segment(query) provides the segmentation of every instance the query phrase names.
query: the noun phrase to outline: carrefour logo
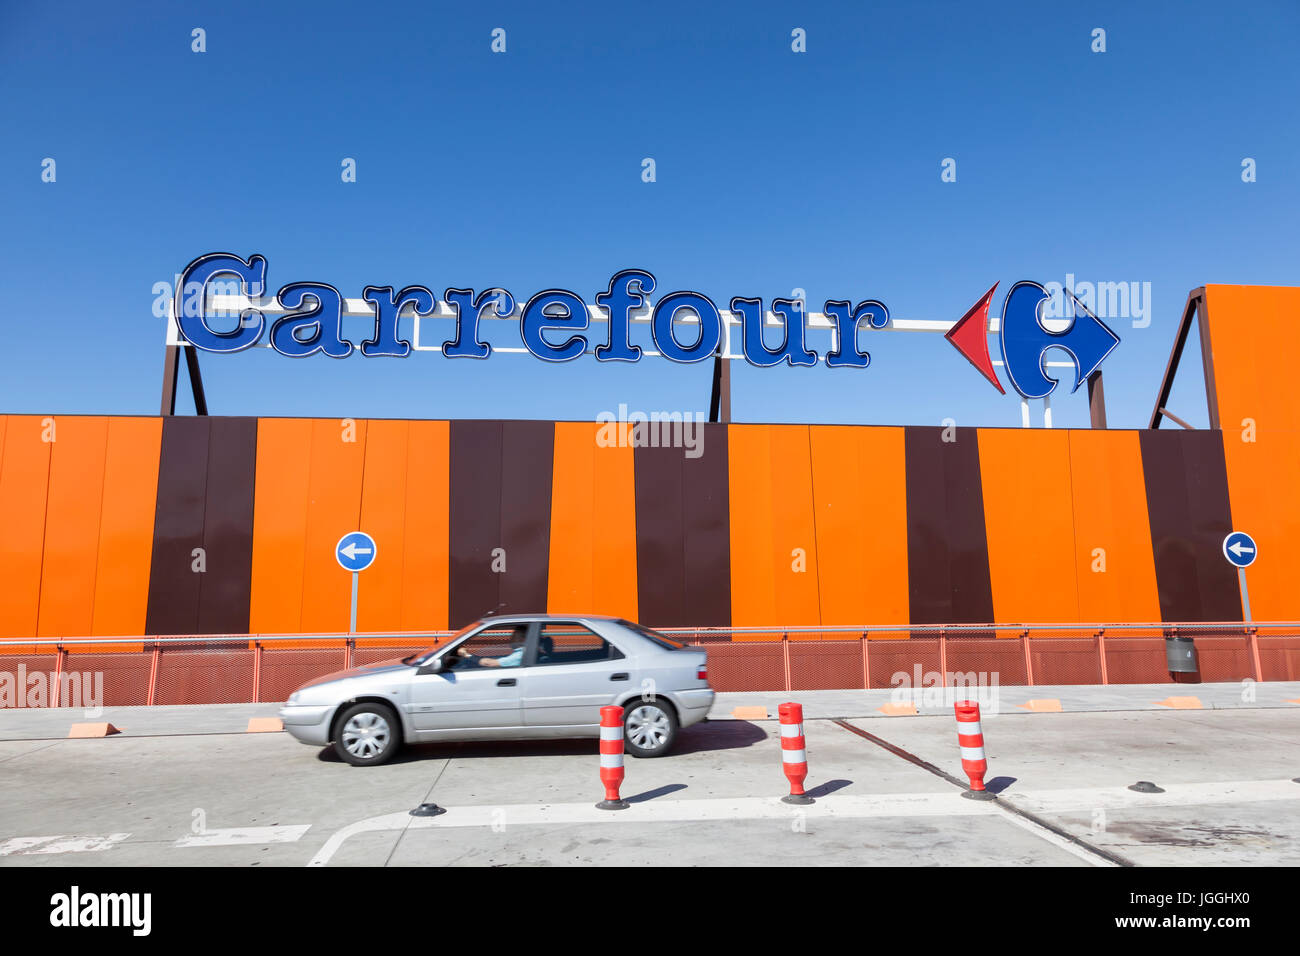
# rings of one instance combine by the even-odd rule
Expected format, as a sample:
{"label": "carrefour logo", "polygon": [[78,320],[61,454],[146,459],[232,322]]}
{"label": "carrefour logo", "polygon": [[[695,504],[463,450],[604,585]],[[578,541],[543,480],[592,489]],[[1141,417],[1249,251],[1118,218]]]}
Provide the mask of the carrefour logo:
{"label": "carrefour logo", "polygon": [[[1045,373],[1044,362],[1049,349],[1061,349],[1073,363],[1075,374],[1074,392],[1098,369],[1102,362],[1119,343],[1119,337],[1068,289],[1064,290],[1068,312],[1074,321],[1066,328],[1050,330],[1044,324],[1043,307],[1052,296],[1039,282],[1024,280],[1013,285],[1005,298],[998,330],[1004,368],[1013,388],[1025,399],[1046,398],[1059,383]],[[988,313],[997,283],[945,334],[948,339],[999,392],[1005,393],[989,354],[987,335],[990,328]]]}

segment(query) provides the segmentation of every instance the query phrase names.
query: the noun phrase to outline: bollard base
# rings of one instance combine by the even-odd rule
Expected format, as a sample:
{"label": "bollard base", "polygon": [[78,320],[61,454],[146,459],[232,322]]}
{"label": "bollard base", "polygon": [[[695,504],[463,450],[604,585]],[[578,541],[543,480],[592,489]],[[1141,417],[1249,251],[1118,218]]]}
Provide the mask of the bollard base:
{"label": "bollard base", "polygon": [[810,805],[815,803],[815,799],[805,795],[790,794],[781,798],[781,802],[792,805]]}
{"label": "bollard base", "polygon": [[968,799],[984,801],[994,800],[998,797],[990,791],[986,790],[974,790],[968,789],[962,792],[961,796]]}
{"label": "bollard base", "polygon": [[621,810],[628,809],[631,805],[623,799],[613,800],[606,799],[594,805],[596,808],[604,810]]}
{"label": "bollard base", "polygon": [[1128,787],[1129,790],[1142,793],[1163,793],[1167,791],[1148,781],[1140,781]]}
{"label": "bollard base", "polygon": [[446,809],[434,803],[423,803],[409,811],[409,815],[418,817],[435,816],[447,813]]}

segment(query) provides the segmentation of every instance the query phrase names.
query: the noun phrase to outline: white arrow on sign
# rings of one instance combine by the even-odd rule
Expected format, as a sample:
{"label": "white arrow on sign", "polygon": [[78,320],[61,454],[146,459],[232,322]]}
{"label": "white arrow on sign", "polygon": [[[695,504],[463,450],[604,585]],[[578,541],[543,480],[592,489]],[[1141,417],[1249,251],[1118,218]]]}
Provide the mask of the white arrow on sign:
{"label": "white arrow on sign", "polygon": [[350,560],[354,560],[358,554],[367,555],[373,553],[373,549],[369,548],[358,547],[355,543],[350,543],[341,549],[341,553]]}
{"label": "white arrow on sign", "polygon": [[1229,546],[1228,550],[1240,558],[1243,553],[1255,554],[1255,549],[1238,542]]}

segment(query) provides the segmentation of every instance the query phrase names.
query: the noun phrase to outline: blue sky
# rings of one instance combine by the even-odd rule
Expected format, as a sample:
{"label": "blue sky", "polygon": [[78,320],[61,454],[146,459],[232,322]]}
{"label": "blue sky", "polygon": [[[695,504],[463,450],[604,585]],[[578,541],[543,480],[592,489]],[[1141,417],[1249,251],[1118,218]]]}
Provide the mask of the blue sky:
{"label": "blue sky", "polygon": [[[724,303],[734,296],[783,297],[802,287],[816,310],[826,298],[883,299],[896,317],[956,319],[996,280],[995,310],[1016,279],[1151,283],[1151,325],[1110,320],[1123,342],[1103,365],[1111,426],[1144,427],[1188,291],[1204,283],[1300,285],[1295,223],[1300,197],[1298,7],[1289,1],[1225,7],[1211,3],[1015,4],[573,3],[546,10],[539,4],[2,3],[0,7],[0,194],[4,346],[0,353],[0,412],[156,414],[163,366],[163,333],[151,289],[206,251],[266,255],[272,290],[290,281],[322,280],[355,297],[366,284],[509,289],[521,300],[547,287],[571,288],[590,303],[617,270],[637,267],[656,274],[660,293],[689,288]],[[260,349],[201,358],[213,414],[591,419],[609,409],[708,411],[710,365],[598,363],[591,355],[560,365],[499,353],[486,363],[422,353],[403,359],[293,359]],[[1019,425],[1019,400],[997,394],[939,335],[866,333],[870,369],[732,367],[734,421]],[[1057,425],[1087,425],[1086,398],[1067,371],[1052,404]],[[1180,386],[1171,405],[1203,424],[1204,397]],[[494,322],[494,343],[518,345],[517,329]],[[1241,182],[1242,158],[1256,159],[1258,182]],[[357,182],[340,181],[342,158],[357,160]],[[957,182],[940,182],[941,161],[957,160]],[[507,53],[491,52],[491,30],[505,28]],[[207,52],[191,52],[192,28],[206,29]],[[657,182],[641,182],[642,158],[655,158]],[[807,53],[791,52],[792,29],[806,30]],[[41,182],[43,158],[56,159],[57,182]],[[1106,29],[1106,53],[1090,51],[1095,27]]]}

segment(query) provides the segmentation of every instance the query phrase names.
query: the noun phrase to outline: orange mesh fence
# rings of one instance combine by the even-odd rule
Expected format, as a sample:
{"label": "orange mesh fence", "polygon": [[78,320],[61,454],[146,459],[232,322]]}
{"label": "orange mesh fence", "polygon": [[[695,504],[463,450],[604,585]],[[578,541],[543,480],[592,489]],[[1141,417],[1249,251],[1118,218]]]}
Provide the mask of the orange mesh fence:
{"label": "orange mesh fence", "polygon": [[240,643],[226,642],[161,644],[158,655],[154,704],[202,704],[250,702],[254,700],[254,667],[256,652],[248,648],[245,641]]}
{"label": "orange mesh fence", "polygon": [[332,646],[325,644],[310,649],[302,648],[285,649],[263,646],[258,671],[257,701],[262,702],[278,702],[286,700],[291,693],[305,683],[333,672],[344,670],[347,664],[347,648],[335,640]]}
{"label": "orange mesh fence", "polygon": [[1261,628],[1257,637],[1262,676],[1264,681],[1300,681],[1300,636],[1293,631],[1287,632]]}
{"label": "orange mesh fence", "polygon": [[1032,683],[1043,685],[1104,684],[1100,654],[1099,639],[1095,635],[1086,637],[1039,639],[1030,637],[1029,642],[1030,664],[1032,670]]}
{"label": "orange mesh fence", "polygon": [[[1067,626],[999,625],[888,628],[674,628],[663,633],[708,651],[710,685],[717,691],[773,691],[950,686],[955,684],[1046,685],[1170,683],[1165,634],[1194,638],[1200,673],[1180,676],[1180,681],[1300,680],[1300,626],[1272,624],[1197,626],[1073,627],[1071,637],[1038,635],[1063,633]],[[351,639],[338,635],[278,640],[272,636],[240,635],[171,639],[134,638],[117,642],[11,643],[0,648],[0,707],[105,706],[278,702],[306,682],[346,668],[396,660],[441,643],[445,633],[403,633]]]}
{"label": "orange mesh fence", "polygon": [[838,689],[859,689],[864,687],[862,640],[846,641],[842,640],[819,640],[815,643],[790,642],[788,649],[790,682],[789,690]]}
{"label": "orange mesh fence", "polygon": [[133,654],[90,652],[80,648],[65,653],[62,667],[64,672],[78,676],[76,683],[70,680],[66,686],[61,706],[86,707],[93,706],[92,700],[97,697],[101,706],[140,706],[148,704],[152,667],[152,654],[138,652]]}

